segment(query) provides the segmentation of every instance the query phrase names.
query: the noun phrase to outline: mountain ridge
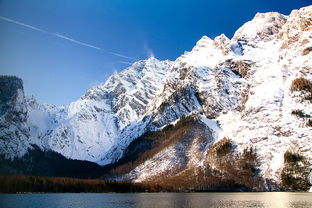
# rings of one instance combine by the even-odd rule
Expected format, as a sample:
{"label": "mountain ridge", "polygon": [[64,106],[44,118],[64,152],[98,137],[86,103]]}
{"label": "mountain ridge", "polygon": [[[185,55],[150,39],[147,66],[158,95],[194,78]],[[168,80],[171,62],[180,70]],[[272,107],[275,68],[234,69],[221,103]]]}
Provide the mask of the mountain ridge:
{"label": "mountain ridge", "polygon": [[[23,99],[23,92],[17,89],[15,95],[5,103],[12,101],[12,109],[4,110],[0,122],[6,127],[1,129],[0,152],[8,158],[22,157],[33,144],[44,150],[51,150],[59,153],[70,159],[88,160],[103,165],[112,164],[123,158],[128,145],[148,132],[157,132],[178,122],[182,118],[194,115],[207,127],[206,137],[213,137],[212,142],[204,139],[199,145],[195,135],[193,143],[188,143],[186,147],[205,146],[201,156],[195,154],[191,159],[198,162],[187,164],[176,162],[190,153],[178,150],[173,144],[166,146],[162,155],[158,152],[124,175],[136,181],[152,180],[160,175],[171,172],[171,176],[178,175],[187,170],[202,167],[206,163],[213,172],[221,168],[203,158],[212,146],[225,138],[229,139],[232,145],[236,147],[233,151],[238,157],[250,148],[255,150],[258,160],[259,176],[275,184],[281,184],[286,163],[284,156],[288,152],[303,155],[309,164],[305,171],[310,172],[312,165],[312,156],[310,115],[312,115],[310,98],[312,93],[311,54],[312,6],[292,11],[289,16],[273,12],[256,14],[254,18],[238,29],[231,40],[222,34],[214,39],[204,36],[199,40],[190,52],[186,52],[174,61],[160,61],[154,58],[137,62],[124,71],[113,75],[105,82],[88,90],[81,98],[67,106],[40,105],[32,97]],[[22,115],[23,119],[15,123],[4,119],[16,114]],[[294,87],[296,78],[307,84],[302,87]],[[21,136],[14,141],[9,138],[12,132]],[[184,167],[173,174],[176,165]],[[147,164],[152,164],[155,169],[151,170]],[[171,157],[172,153],[181,157]],[[264,183],[261,188],[266,189]],[[165,160],[167,165],[162,165]]]}

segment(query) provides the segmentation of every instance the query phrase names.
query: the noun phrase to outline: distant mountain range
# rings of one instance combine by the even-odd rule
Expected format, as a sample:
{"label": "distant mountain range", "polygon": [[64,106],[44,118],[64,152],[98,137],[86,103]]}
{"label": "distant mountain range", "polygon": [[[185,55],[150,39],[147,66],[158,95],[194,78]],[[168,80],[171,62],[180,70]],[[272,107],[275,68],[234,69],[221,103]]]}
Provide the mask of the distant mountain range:
{"label": "distant mountain range", "polygon": [[154,58],[137,62],[122,72],[113,74],[106,82],[91,88],[80,99],[65,106],[57,106],[46,104],[39,104],[34,97],[24,95],[22,79],[11,76],[0,76],[0,173],[14,174],[21,173],[57,176],[100,177],[112,180],[123,180],[153,184],[177,190],[307,190],[312,186],[309,177],[312,167],[312,5],[292,12],[287,16],[274,12],[259,13],[251,20],[238,29],[231,40],[222,34],[213,40],[205,36],[201,38],[190,52],[186,52],[174,61],[161,61]]}

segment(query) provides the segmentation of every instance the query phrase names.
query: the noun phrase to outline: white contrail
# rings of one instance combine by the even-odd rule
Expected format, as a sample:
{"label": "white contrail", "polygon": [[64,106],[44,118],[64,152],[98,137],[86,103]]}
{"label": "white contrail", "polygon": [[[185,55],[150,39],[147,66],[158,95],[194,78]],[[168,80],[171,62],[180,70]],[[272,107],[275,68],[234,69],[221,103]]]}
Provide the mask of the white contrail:
{"label": "white contrail", "polygon": [[89,44],[76,40],[73,39],[66,36],[59,34],[55,33],[52,35],[56,35],[55,36],[69,41],[80,45],[88,47],[102,51],[103,51],[103,49]]}
{"label": "white contrail", "polygon": [[126,56],[125,55],[113,52],[109,52],[110,54],[120,57],[132,60],[135,60],[135,58]]}
{"label": "white contrail", "polygon": [[13,23],[18,25],[23,26],[36,31],[49,34],[50,33],[44,30],[30,25],[20,22],[4,17],[0,16],[0,19],[5,21]]}
{"label": "white contrail", "polygon": [[125,61],[116,61],[119,63],[130,65],[134,64],[133,63]]}
{"label": "white contrail", "polygon": [[76,40],[67,36],[62,35],[57,33],[52,33],[40,28],[29,25],[18,21],[12,20],[12,19],[1,16],[0,15],[0,19],[8,22],[12,23],[28,28],[42,33],[47,34],[63,39],[74,43],[80,45],[91,48],[101,51],[106,52],[112,55],[128,59],[133,60],[135,60],[135,58],[131,57],[118,53],[106,51],[103,49],[99,47],[83,42]]}

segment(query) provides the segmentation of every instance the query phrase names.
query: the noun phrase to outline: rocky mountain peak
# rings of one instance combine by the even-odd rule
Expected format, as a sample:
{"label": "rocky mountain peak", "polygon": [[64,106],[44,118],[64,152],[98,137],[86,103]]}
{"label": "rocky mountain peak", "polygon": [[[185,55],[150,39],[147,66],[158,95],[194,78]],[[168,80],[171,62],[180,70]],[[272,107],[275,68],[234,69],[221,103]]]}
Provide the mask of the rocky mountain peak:
{"label": "rocky mountain peak", "polygon": [[[29,130],[27,122],[28,113],[24,95],[23,81],[21,79],[14,76],[0,76],[0,140],[0,148],[1,152],[6,156],[4,157],[13,158],[16,156],[21,156],[25,154],[29,145]],[[9,154],[13,151],[15,155]]]}
{"label": "rocky mountain peak", "polygon": [[214,42],[214,46],[215,44],[216,48],[220,49],[222,51],[223,55],[228,55],[231,50],[231,41],[228,37],[223,34],[220,35],[216,37],[215,36]]}
{"label": "rocky mountain peak", "polygon": [[202,36],[197,42],[193,49],[193,50],[196,49],[204,48],[208,47],[213,44],[213,40],[207,36]]}
{"label": "rocky mountain peak", "polygon": [[312,29],[312,5],[310,6],[304,7],[298,10],[293,10],[289,16],[288,25],[290,25],[291,28],[294,29],[302,31],[311,31]]}
{"label": "rocky mountain peak", "polygon": [[9,117],[13,115],[17,118],[19,117],[18,113],[22,114],[26,113],[25,99],[24,94],[23,82],[21,79],[14,76],[0,76],[0,117],[2,116],[7,117],[7,119],[14,119]]}
{"label": "rocky mountain peak", "polygon": [[273,39],[278,33],[286,22],[287,20],[287,16],[281,14],[276,12],[270,12],[266,13],[257,13],[254,18],[250,21],[246,23],[240,28],[236,31],[234,35],[232,40],[237,40],[242,38],[246,40],[251,42],[264,41],[269,41]]}
{"label": "rocky mountain peak", "polygon": [[14,76],[0,76],[0,87],[1,85],[0,92],[1,107],[2,109],[0,111],[0,116],[4,114],[5,112],[5,108],[9,106],[10,105],[15,105],[22,101],[23,99],[23,82],[21,79]]}

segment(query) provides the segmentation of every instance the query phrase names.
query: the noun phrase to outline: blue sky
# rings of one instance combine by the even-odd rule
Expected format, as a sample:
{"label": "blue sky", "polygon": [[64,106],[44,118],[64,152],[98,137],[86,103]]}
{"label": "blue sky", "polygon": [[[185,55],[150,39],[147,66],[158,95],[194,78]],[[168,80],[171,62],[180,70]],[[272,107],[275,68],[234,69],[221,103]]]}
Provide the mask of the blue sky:
{"label": "blue sky", "polygon": [[231,38],[236,30],[244,23],[252,19],[257,12],[277,11],[288,15],[292,9],[296,9],[311,4],[311,0],[291,0],[287,1],[267,0],[221,0],[217,1],[199,0],[87,0],[0,0],[0,74],[15,75],[23,79],[26,94],[33,94],[41,103],[62,104],[68,104],[83,95],[89,87],[105,81],[114,71],[121,71],[134,61],[147,58],[153,54],[157,58],[174,60],[186,50],[190,50],[204,34],[212,38],[222,33]]}

